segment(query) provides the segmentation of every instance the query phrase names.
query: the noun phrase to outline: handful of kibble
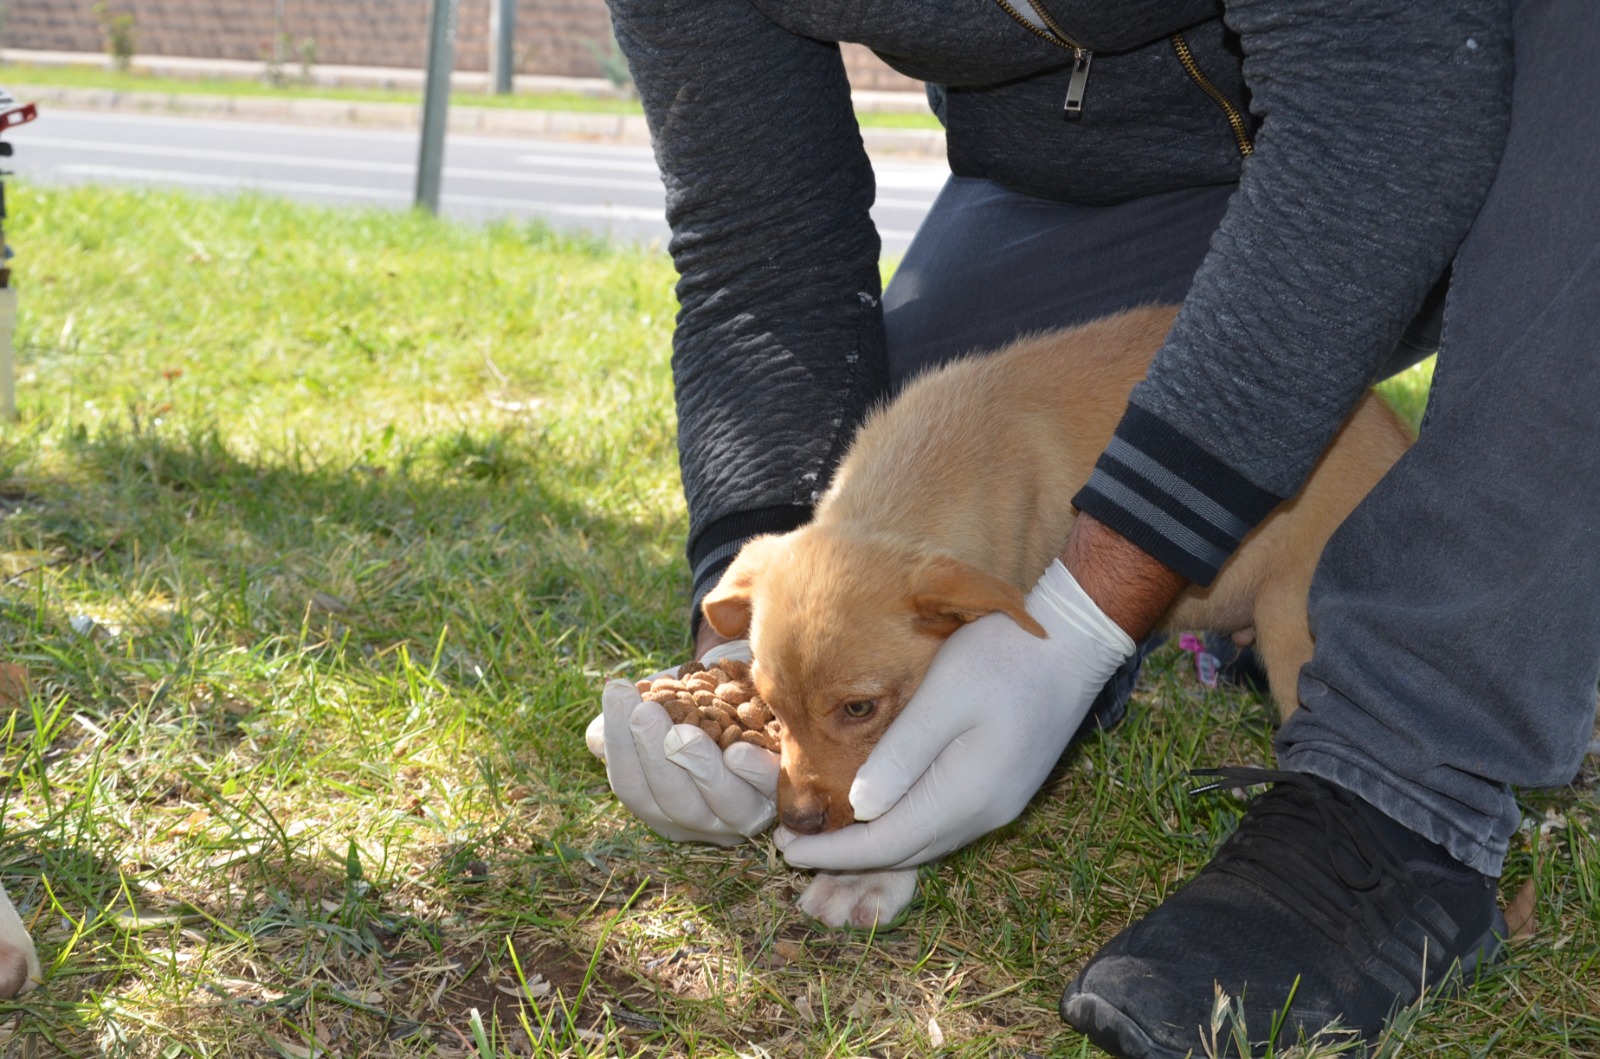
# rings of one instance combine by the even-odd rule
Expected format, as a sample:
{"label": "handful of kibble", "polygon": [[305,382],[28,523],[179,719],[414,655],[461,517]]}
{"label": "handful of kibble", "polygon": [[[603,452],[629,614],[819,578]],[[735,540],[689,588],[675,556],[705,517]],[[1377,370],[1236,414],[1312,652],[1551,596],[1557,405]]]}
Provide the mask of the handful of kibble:
{"label": "handful of kibble", "polygon": [[724,659],[709,666],[693,661],[681,665],[678,677],[666,676],[653,680],[640,680],[636,685],[643,699],[661,704],[674,723],[696,725],[723,749],[741,740],[775,753],[779,750],[778,736],[779,725],[770,708],[755,691],[748,664],[734,659]]}

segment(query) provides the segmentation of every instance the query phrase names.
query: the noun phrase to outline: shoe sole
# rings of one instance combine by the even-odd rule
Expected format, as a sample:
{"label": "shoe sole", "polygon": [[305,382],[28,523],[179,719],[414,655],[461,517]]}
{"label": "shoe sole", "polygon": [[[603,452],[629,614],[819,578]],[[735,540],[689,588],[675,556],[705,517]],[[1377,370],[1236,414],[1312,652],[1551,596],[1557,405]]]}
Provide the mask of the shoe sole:
{"label": "shoe sole", "polygon": [[1189,1052],[1180,1052],[1157,1045],[1136,1022],[1108,1001],[1096,994],[1084,992],[1063,997],[1060,1007],[1061,1018],[1102,1050],[1121,1059],[1185,1059]]}
{"label": "shoe sole", "polygon": [[[1070,993],[1070,986],[1068,995],[1064,995],[1059,1006],[1061,1018],[1102,1050],[1119,1059],[1188,1059],[1200,1053],[1199,1047],[1179,1050],[1156,1043],[1142,1027],[1108,1000],[1096,994],[1084,992]],[[1433,988],[1430,997],[1453,993],[1474,981],[1482,970],[1498,961],[1505,950],[1504,940],[1508,932],[1502,916],[1496,909],[1492,928],[1461,958],[1458,969]]]}

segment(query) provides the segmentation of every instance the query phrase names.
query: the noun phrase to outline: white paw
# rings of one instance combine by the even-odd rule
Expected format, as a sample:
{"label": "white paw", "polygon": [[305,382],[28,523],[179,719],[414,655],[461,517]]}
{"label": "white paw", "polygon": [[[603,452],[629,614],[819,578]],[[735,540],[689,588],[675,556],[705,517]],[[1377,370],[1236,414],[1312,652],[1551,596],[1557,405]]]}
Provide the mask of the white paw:
{"label": "white paw", "polygon": [[42,970],[33,942],[4,889],[0,885],[0,998],[10,998],[34,988],[42,978]]}
{"label": "white paw", "polygon": [[596,716],[588,725],[585,732],[586,745],[593,756],[603,762],[606,760],[606,751],[604,731],[604,713]]}
{"label": "white paw", "polygon": [[917,872],[914,868],[860,873],[818,874],[797,901],[800,909],[829,927],[849,927],[867,929],[892,923],[910,903],[915,893]]}

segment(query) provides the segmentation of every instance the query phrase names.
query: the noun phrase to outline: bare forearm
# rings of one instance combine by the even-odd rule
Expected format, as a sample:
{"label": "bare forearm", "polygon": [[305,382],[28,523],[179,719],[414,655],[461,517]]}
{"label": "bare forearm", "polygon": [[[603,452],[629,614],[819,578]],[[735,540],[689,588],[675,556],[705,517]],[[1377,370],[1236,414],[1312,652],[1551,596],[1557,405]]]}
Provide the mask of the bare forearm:
{"label": "bare forearm", "polygon": [[1062,562],[1088,596],[1121,628],[1136,641],[1147,636],[1190,582],[1111,529],[1090,516],[1081,514],[1076,520],[1061,557]]}
{"label": "bare forearm", "polygon": [[729,642],[729,638],[722,635],[714,630],[709,623],[702,622],[695,637],[693,649],[693,658],[697,660],[702,659],[706,653],[716,646]]}

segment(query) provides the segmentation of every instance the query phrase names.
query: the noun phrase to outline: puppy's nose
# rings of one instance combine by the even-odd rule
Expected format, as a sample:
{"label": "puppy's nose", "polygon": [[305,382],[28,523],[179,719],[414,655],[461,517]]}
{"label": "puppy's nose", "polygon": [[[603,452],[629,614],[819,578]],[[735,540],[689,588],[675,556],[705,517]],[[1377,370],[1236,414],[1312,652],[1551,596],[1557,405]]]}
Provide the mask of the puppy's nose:
{"label": "puppy's nose", "polygon": [[783,825],[792,832],[808,835],[821,833],[824,829],[827,815],[826,806],[807,805],[784,807],[780,814]]}

